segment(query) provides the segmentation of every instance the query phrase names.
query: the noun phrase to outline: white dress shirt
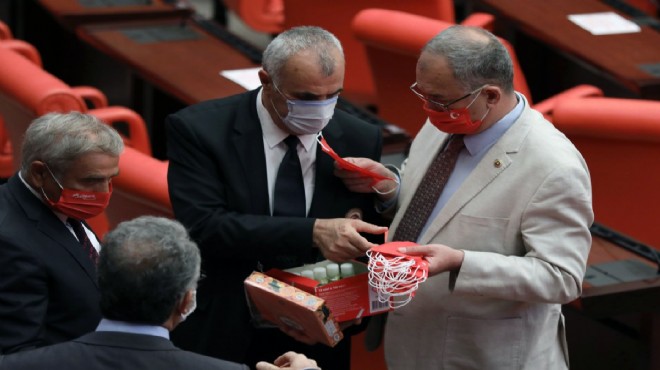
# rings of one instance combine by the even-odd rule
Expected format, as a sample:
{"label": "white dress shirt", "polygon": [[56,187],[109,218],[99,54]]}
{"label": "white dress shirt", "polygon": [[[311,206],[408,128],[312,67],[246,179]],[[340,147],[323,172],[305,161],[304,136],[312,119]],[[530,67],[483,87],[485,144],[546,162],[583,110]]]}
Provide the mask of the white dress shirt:
{"label": "white dress shirt", "polygon": [[[263,141],[266,164],[270,209],[271,216],[273,212],[275,182],[279,166],[289,147],[283,141],[290,135],[276,125],[262,102],[262,90],[259,90],[256,103],[257,113],[261,124],[263,135]],[[311,134],[307,135],[299,135],[300,144],[298,145],[297,150],[301,165],[305,190],[306,212],[307,214],[311,206],[315,183],[315,167],[317,143],[316,134]]]}

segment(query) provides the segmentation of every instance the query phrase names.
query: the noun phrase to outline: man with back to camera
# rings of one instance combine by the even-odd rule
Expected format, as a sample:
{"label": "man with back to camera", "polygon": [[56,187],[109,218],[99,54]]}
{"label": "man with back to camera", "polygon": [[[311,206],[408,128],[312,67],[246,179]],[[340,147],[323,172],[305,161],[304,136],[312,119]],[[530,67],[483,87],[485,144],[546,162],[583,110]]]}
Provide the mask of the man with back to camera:
{"label": "man with back to camera", "polygon": [[[75,369],[119,370],[123,369],[216,370],[248,370],[246,366],[177,349],[169,340],[169,332],[195,310],[196,302],[195,293],[200,274],[201,257],[198,249],[181,223],[161,217],[143,216],[130,221],[122,222],[105,237],[103,249],[100,254],[98,273],[99,286],[101,293],[100,306],[103,317],[95,331],[71,341],[11,355],[0,358],[0,370]],[[287,352],[279,363],[288,362],[290,370],[318,370],[315,361],[307,359],[304,355]],[[257,366],[257,370],[281,369],[274,364],[262,363]]]}
{"label": "man with back to camera", "polygon": [[[397,211],[392,224],[392,240],[417,242],[420,246],[404,247],[400,252],[423,256],[429,263],[429,279],[421,285],[409,304],[389,314],[385,328],[385,355],[390,370],[476,369],[567,369],[569,363],[561,305],[579,297],[591,243],[590,225],[593,221],[590,177],[585,161],[570,141],[538,112],[531,109],[525,97],[513,90],[513,66],[508,52],[495,36],[483,29],[454,25],[437,35],[423,49],[416,66],[416,81],[410,88],[422,101],[428,120],[415,139],[402,174]],[[351,190],[369,192],[368,181],[345,171],[337,170]],[[353,163],[385,175],[393,175],[380,164],[367,159],[354,158]]]}
{"label": "man with back to camera", "polygon": [[100,246],[97,238],[84,221],[103,212],[111,195],[111,178],[117,175],[119,156],[123,149],[122,139],[116,131],[93,116],[75,112],[65,114],[51,113],[35,119],[26,131],[21,151],[22,161],[21,170],[0,187],[0,353],[9,353],[70,340],[93,330],[101,319],[98,305],[99,295],[96,280],[96,260]]}
{"label": "man with back to camera", "polygon": [[[336,101],[342,89],[344,74],[344,58],[340,43],[333,35],[317,27],[298,27],[279,34],[265,50],[259,77],[263,87],[243,94],[193,105],[168,117],[166,121],[169,159],[168,185],[176,218],[189,228],[192,236],[200,244],[207,278],[199,287],[199,310],[173,334],[174,342],[182,347],[202,353],[252,364],[259,359],[269,359],[289,348],[311,355],[325,369],[345,370],[350,367],[350,333],[334,348],[299,343],[276,329],[254,328],[251,324],[242,281],[254,270],[283,269],[323,259],[345,261],[361,256],[374,245],[358,233],[382,234],[387,229],[366,222],[382,222],[374,209],[374,196],[350,192],[334,174],[333,160],[317,146],[317,133],[322,132],[329,145],[341,156],[359,156],[379,160],[381,152],[381,134],[378,128],[335,109]],[[281,169],[297,167],[297,181],[280,192]],[[351,214],[362,214],[362,220],[345,218]],[[282,328],[300,340],[298,333]],[[292,156],[298,157],[293,164],[288,161]],[[382,187],[387,181],[382,181],[375,186]]]}

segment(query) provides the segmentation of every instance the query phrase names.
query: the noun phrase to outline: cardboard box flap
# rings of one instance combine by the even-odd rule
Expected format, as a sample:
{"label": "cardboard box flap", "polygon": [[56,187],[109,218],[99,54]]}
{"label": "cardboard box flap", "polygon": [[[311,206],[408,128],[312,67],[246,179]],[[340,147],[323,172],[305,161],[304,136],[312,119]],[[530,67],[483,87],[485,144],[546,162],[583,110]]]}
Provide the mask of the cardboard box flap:
{"label": "cardboard box flap", "polygon": [[309,336],[321,343],[331,346],[336,345],[343,337],[341,330],[326,306],[324,300],[262,273],[254,272],[244,281],[246,291],[253,314],[257,320],[262,319],[273,323],[278,326],[287,326],[303,331]]}

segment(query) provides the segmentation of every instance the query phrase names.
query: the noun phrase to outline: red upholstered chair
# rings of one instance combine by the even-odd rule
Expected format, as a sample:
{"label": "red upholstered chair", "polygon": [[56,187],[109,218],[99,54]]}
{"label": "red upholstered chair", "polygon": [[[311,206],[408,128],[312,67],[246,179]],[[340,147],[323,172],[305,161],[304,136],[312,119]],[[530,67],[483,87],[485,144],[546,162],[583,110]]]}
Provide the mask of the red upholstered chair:
{"label": "red upholstered chair", "polygon": [[281,33],[284,29],[284,7],[283,0],[224,0],[224,5],[235,13],[246,24],[251,28],[257,31],[272,34]]}
{"label": "red upholstered chair", "polygon": [[113,194],[106,212],[111,230],[119,223],[143,215],[163,216],[173,218],[173,213],[169,197],[167,181],[167,161],[161,161],[132,148],[126,147],[120,158],[119,167],[119,175],[113,179]]}
{"label": "red upholstered chair", "polygon": [[658,213],[660,206],[660,101],[612,98],[599,98],[567,99],[562,101],[555,106],[553,116],[553,124],[571,140],[584,157],[588,165],[592,181],[595,221],[660,250],[660,235],[658,231]]}
{"label": "red upholstered chair", "polygon": [[[125,138],[127,144],[151,155],[150,145],[145,123],[137,113],[125,107],[106,107],[88,109],[79,91],[85,91],[89,94],[93,93],[98,94],[90,97],[99,104],[107,104],[107,99],[97,90],[89,87],[78,89],[74,89],[28,60],[8,49],[0,48],[0,82],[0,113],[4,119],[4,123],[14,147],[14,153],[20,153],[20,144],[22,135],[29,124],[33,119],[49,112],[59,112],[78,111],[95,115],[112,125],[117,124],[128,124],[128,134]],[[16,157],[15,162],[16,167],[20,164],[20,158]]]}
{"label": "red upholstered chair", "polygon": [[[4,22],[0,22],[0,46],[14,51],[22,55],[41,67],[41,59],[37,50],[29,43],[19,40],[14,40],[10,28]],[[13,160],[13,152],[10,140],[7,132],[5,128],[3,119],[0,116],[0,178],[6,179],[10,177],[15,171]]]}
{"label": "red upholstered chair", "polygon": [[[406,130],[414,137],[427,118],[422,109],[422,102],[409,91],[409,87],[415,80],[415,68],[418,57],[423,46],[438,33],[452,25],[451,23],[431,18],[398,11],[379,9],[368,9],[360,12],[353,20],[352,29],[356,37],[365,47],[377,93],[378,114],[382,118]],[[501,40],[508,49],[514,63],[514,86],[516,90],[525,95],[534,108],[540,111],[550,119],[552,110],[558,100],[579,96],[602,96],[602,91],[596,87],[588,85],[581,85],[565,91],[541,102],[534,103],[528,85],[512,46],[505,40]]]}
{"label": "red upholstered chair", "polygon": [[13,160],[13,152],[10,140],[9,139],[8,134],[4,126],[4,122],[0,116],[0,179],[7,179],[12,176],[15,171]]}
{"label": "red upholstered chair", "polygon": [[[87,94],[96,90],[92,88],[74,89],[25,58],[9,49],[0,47],[0,104],[0,116],[3,120],[7,135],[12,144],[13,160],[15,169],[20,168],[20,157],[22,137],[29,124],[37,117],[50,112],[61,112],[78,111],[95,115],[108,124],[113,125],[126,125],[128,131],[125,140],[126,144],[151,156],[151,148],[145,124],[141,117],[133,111],[124,107],[103,107],[89,109],[79,91],[85,90]],[[96,233],[102,235],[107,229],[107,221],[103,215],[90,222]],[[91,99],[99,104],[108,103],[104,96],[96,96]]]}
{"label": "red upholstered chair", "polygon": [[5,23],[1,21],[0,22],[0,40],[6,40],[11,39],[13,38],[12,33],[8,25]]}
{"label": "red upholstered chair", "polygon": [[[26,58],[37,66],[42,68],[42,61],[39,53],[34,46],[26,42],[12,38],[12,34],[8,26],[4,23],[0,21],[0,47],[6,48],[15,52]],[[0,116],[0,178],[9,178],[15,171],[12,146],[6,129],[4,126],[4,120]],[[71,87],[72,91],[79,96],[90,106],[94,108],[102,108],[108,106],[108,102],[104,94],[97,89],[89,86],[80,86],[76,87]]]}
{"label": "red upholstered chair", "polygon": [[[365,50],[351,30],[351,22],[355,15],[362,10],[370,8],[379,8],[403,11],[413,14],[425,15],[430,18],[452,23],[456,22],[453,0],[342,0],[320,1],[298,0],[284,0],[284,28],[303,25],[314,25],[319,26],[335,34],[342,43],[346,58],[346,71],[344,85],[344,96],[353,102],[362,105],[377,103],[375,86]],[[482,13],[474,13],[461,23],[487,28],[491,28],[494,18],[490,15]],[[381,25],[384,30],[390,26],[388,19],[381,19]]]}

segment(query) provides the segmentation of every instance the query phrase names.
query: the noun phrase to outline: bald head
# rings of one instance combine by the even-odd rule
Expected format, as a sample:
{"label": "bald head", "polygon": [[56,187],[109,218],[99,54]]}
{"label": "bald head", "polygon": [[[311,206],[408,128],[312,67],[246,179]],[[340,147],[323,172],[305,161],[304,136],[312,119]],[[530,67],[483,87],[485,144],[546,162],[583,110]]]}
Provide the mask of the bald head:
{"label": "bald head", "polygon": [[[461,83],[463,88],[468,91],[476,89],[486,84],[499,86],[505,93],[513,93],[513,65],[507,49],[493,34],[481,28],[457,25],[448,28],[437,35],[426,44],[422,50],[422,55],[427,54],[444,57],[455,79]],[[429,58],[420,58],[420,63],[424,63]],[[424,64],[417,67],[425,68]]]}
{"label": "bald head", "polygon": [[333,34],[319,27],[311,26],[301,26],[292,28],[278,35],[267,47],[263,54],[263,67],[270,75],[275,84],[279,85],[283,76],[283,70],[288,61],[293,57],[303,55],[325,76],[332,76],[337,68],[343,68],[344,60],[343,50],[340,42]]}

